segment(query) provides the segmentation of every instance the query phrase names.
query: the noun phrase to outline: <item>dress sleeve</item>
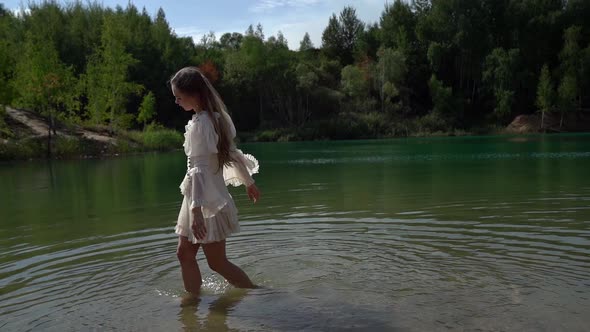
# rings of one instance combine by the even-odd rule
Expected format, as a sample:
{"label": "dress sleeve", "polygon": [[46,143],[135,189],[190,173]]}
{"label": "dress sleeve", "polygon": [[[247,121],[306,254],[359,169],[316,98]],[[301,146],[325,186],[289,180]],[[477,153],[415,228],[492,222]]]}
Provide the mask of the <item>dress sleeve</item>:
{"label": "dress sleeve", "polygon": [[249,186],[255,182],[252,175],[259,172],[259,164],[257,159],[253,156],[249,154],[244,154],[239,148],[234,150],[230,151],[230,157],[234,160],[228,165],[224,165],[223,174],[226,185],[240,186],[241,185]]}
{"label": "dress sleeve", "polygon": [[244,154],[241,150],[237,149],[233,143],[233,140],[236,135],[236,130],[231,118],[228,113],[223,113],[225,123],[227,127],[227,131],[230,135],[232,142],[229,155],[232,161],[229,165],[224,165],[223,170],[223,174],[226,185],[230,185],[237,186],[242,185],[249,186],[255,182],[252,175],[259,172],[259,164],[257,159],[253,156],[249,154]]}

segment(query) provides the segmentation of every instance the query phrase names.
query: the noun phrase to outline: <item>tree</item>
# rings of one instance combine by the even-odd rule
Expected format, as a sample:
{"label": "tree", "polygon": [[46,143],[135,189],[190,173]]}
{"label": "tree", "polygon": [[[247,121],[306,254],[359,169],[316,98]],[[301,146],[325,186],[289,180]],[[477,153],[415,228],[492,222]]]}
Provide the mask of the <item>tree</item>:
{"label": "tree", "polygon": [[245,32],[245,36],[254,36],[255,34],[254,29],[252,25],[253,24],[250,24]]}
{"label": "tree", "polygon": [[551,112],[554,102],[554,90],[549,71],[548,66],[545,64],[542,68],[539,79],[537,90],[537,95],[536,104],[539,109],[541,113],[541,129],[544,128],[544,118],[546,114]]}
{"label": "tree", "polygon": [[85,76],[85,89],[88,100],[88,109],[91,122],[101,124],[108,120],[112,131],[119,128],[129,127],[131,117],[125,113],[127,100],[130,95],[139,93],[143,87],[136,83],[128,81],[128,72],[131,66],[135,65],[138,61],[125,51],[121,17],[113,16],[106,16],[100,49],[90,58]]}
{"label": "tree", "polygon": [[352,98],[359,98],[363,97],[367,94],[368,88],[367,82],[361,69],[354,65],[348,65],[342,69],[341,79],[342,91]]}
{"label": "tree", "polygon": [[376,22],[367,26],[365,30],[360,35],[355,46],[355,52],[354,56],[356,61],[363,61],[364,58],[374,59],[377,57],[377,53],[379,48],[381,44],[380,40],[381,30]]}
{"label": "tree", "polygon": [[495,48],[486,58],[483,75],[483,82],[492,92],[495,98],[496,104],[494,111],[500,118],[504,118],[510,114],[514,95],[516,76],[519,64],[519,49],[512,49],[507,51],[501,48]]}
{"label": "tree", "polygon": [[410,43],[415,40],[414,30],[415,31],[416,20],[409,4],[401,0],[395,0],[394,4],[386,5],[380,19],[381,37],[382,47],[389,47],[398,48],[406,52],[410,46]]}
{"label": "tree", "polygon": [[308,33],[306,32],[303,38],[300,43],[299,51],[302,52],[306,52],[306,51],[314,49],[314,46],[312,42]]}
{"label": "tree", "polygon": [[283,47],[288,49],[288,43],[287,39],[286,39],[281,31],[278,31],[276,39],[277,39],[277,44]]}
{"label": "tree", "polygon": [[333,57],[337,56],[339,51],[342,49],[342,44],[341,27],[337,17],[334,13],[330,18],[328,25],[325,29],[322,34],[322,49],[328,56]]}
{"label": "tree", "polygon": [[456,105],[455,100],[453,96],[453,92],[452,88],[444,85],[442,81],[438,80],[436,76],[433,74],[429,82],[429,87],[432,99],[433,105],[433,111],[438,117],[446,122],[454,122],[460,117],[459,110],[460,110]]}
{"label": "tree", "polygon": [[263,41],[265,40],[265,37],[263,31],[263,27],[260,22],[259,24],[258,22],[256,29],[255,33],[254,31],[254,36]]}
{"label": "tree", "polygon": [[226,53],[224,79],[233,86],[247,92],[250,92],[256,95],[258,100],[258,123],[264,121],[265,115],[263,99],[264,95],[265,80],[267,69],[267,50],[262,40],[255,36],[251,35],[246,35],[243,39],[239,50]]}
{"label": "tree", "polygon": [[375,77],[376,85],[381,99],[382,111],[384,111],[386,102],[391,98],[399,95],[400,90],[407,72],[406,59],[400,50],[395,50],[391,48],[387,48],[385,49],[381,49],[378,53],[378,60],[374,77]]}
{"label": "tree", "polygon": [[27,33],[24,45],[24,53],[17,63],[16,72],[12,84],[19,95],[16,99],[16,103],[20,106],[34,110],[49,118],[47,149],[48,155],[51,155],[52,136],[55,132],[55,127],[57,118],[65,119],[68,115],[67,111],[76,108],[77,95],[75,95],[74,87],[76,83],[71,68],[64,65],[60,60],[53,40],[46,36]]}
{"label": "tree", "polygon": [[[15,35],[14,30],[10,28],[17,23],[14,17],[4,8],[3,4],[0,4],[0,82],[9,82],[15,73],[15,69],[17,56],[17,52],[16,52],[18,40]],[[15,93],[11,84],[0,84],[0,104],[9,105]]]}
{"label": "tree", "polygon": [[376,104],[376,100],[370,96],[369,92],[370,92],[369,76],[365,68],[357,65],[346,65],[341,72],[341,92],[345,94],[348,100],[345,104],[341,104],[340,106],[344,112],[354,112],[358,113],[374,111]]}
{"label": "tree", "polygon": [[301,63],[297,65],[295,72],[297,77],[297,88],[301,90],[305,97],[305,106],[301,122],[307,121],[311,115],[309,99],[311,93],[317,86],[319,80],[318,76],[314,71],[311,66]]}
{"label": "tree", "polygon": [[213,48],[219,46],[219,44],[216,39],[215,33],[213,31],[209,31],[209,33],[204,34],[201,38],[201,40],[200,45],[205,48]]}
{"label": "tree", "polygon": [[[563,36],[564,44],[559,56],[561,62],[560,67],[562,74],[562,83],[559,88],[560,94],[560,103],[562,107],[561,114],[561,121],[563,121],[563,111],[573,111],[576,107],[576,98],[578,102],[577,108],[581,108],[581,102],[582,98],[577,98],[583,94],[580,90],[581,85],[578,83],[588,79],[582,76],[585,74],[584,52],[579,45],[582,30],[580,26],[571,26],[565,30]],[[574,102],[570,105],[569,99],[573,96]]]}
{"label": "tree", "polygon": [[567,73],[563,78],[559,86],[558,91],[558,98],[560,110],[561,117],[560,118],[560,128],[562,128],[565,113],[574,111],[575,109],[577,90],[577,82],[576,78],[573,74]]}
{"label": "tree", "polygon": [[237,50],[240,48],[243,37],[243,35],[239,33],[235,32],[231,33],[226,33],[221,36],[219,41],[222,49]]}
{"label": "tree", "polygon": [[142,102],[139,109],[139,113],[137,119],[138,122],[143,124],[145,130],[146,124],[154,118],[156,114],[156,102],[154,94],[150,90],[143,98]]}
{"label": "tree", "polygon": [[344,65],[353,63],[353,53],[355,46],[364,30],[364,23],[357,18],[355,9],[347,6],[342,11],[338,18],[334,13],[331,17],[327,26],[322,35],[322,47],[325,53],[331,57],[340,57]]}

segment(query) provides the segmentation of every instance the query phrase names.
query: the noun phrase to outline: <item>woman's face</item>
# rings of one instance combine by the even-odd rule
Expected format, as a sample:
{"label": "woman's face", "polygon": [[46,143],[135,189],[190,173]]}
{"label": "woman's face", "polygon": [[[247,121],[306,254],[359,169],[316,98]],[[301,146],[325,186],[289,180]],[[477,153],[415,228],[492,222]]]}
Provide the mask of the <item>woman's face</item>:
{"label": "woman's face", "polygon": [[181,107],[186,111],[201,110],[200,103],[200,97],[186,94],[177,89],[173,84],[172,86],[172,92],[175,97],[175,103]]}

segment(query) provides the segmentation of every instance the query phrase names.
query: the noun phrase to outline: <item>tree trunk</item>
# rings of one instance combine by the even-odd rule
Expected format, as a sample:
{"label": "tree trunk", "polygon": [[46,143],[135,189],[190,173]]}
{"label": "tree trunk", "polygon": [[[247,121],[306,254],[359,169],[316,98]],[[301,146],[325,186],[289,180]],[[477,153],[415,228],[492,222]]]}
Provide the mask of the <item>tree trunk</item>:
{"label": "tree trunk", "polygon": [[259,98],[259,126],[263,124],[264,120],[263,113],[263,107],[262,103],[263,103],[262,93],[262,89],[261,86],[258,90]]}
{"label": "tree trunk", "polygon": [[57,135],[56,131],[55,118],[52,111],[51,113],[50,111],[50,130],[54,133],[52,134]]}
{"label": "tree trunk", "polygon": [[307,122],[310,113],[309,108],[309,93],[306,93],[306,109],[305,116],[303,120],[303,123]]}
{"label": "tree trunk", "polygon": [[[52,121],[50,119],[50,124],[48,125],[48,129],[47,148],[47,158],[50,159],[52,155],[52,148],[51,150],[52,142],[52,128],[51,123]],[[51,119],[51,116],[50,117]]]}
{"label": "tree trunk", "polygon": [[565,113],[562,108],[560,122],[559,128],[561,129],[563,124],[564,113]]}

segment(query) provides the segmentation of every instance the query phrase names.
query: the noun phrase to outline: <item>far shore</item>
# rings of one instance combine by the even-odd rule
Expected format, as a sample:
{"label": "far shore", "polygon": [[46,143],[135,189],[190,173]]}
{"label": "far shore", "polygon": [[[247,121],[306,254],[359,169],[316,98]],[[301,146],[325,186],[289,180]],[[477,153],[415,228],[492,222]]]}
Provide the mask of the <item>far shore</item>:
{"label": "far shore", "polygon": [[[182,132],[156,125],[151,126],[143,130],[119,130],[114,132],[105,126],[72,126],[58,125],[50,138],[48,123],[46,119],[33,112],[6,107],[6,113],[0,139],[0,161],[51,159],[71,159],[100,158],[156,151],[170,151],[181,150],[183,138]],[[363,130],[362,124],[355,128],[338,128],[330,121],[323,123],[311,123],[300,128],[277,128],[238,133],[238,141],[242,143],[253,142],[325,141],[331,140],[379,139],[406,137],[439,137],[462,136],[507,135],[523,135],[539,133],[590,132],[590,116],[585,114],[568,116],[560,126],[561,119],[556,116],[545,116],[542,130],[540,114],[518,115],[507,127],[488,127],[468,129],[456,129],[431,131],[416,129],[409,130],[399,127],[389,131],[383,126],[380,131]]]}

